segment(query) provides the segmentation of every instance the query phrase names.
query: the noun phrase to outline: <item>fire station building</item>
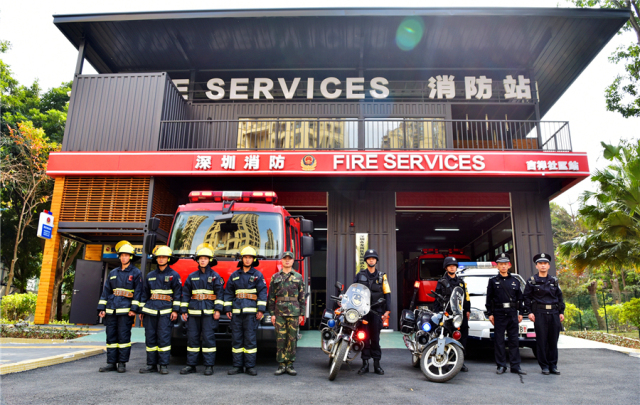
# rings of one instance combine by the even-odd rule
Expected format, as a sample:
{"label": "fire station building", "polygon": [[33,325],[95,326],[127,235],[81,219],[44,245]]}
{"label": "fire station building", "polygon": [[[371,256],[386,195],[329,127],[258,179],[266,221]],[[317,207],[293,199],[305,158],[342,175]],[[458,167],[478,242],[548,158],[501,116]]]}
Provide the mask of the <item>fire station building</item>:
{"label": "fire station building", "polygon": [[[35,323],[48,323],[60,237],[72,238],[87,244],[77,267],[71,321],[94,316],[104,273],[118,265],[112,249],[123,238],[142,248],[147,219],[162,213],[158,242],[169,241],[173,215],[193,190],[274,191],[288,212],[314,220],[315,253],[310,259],[311,311],[321,313],[336,281],[352,283],[362,250],[374,247],[381,257],[378,268],[388,274],[393,296],[391,327],[395,330],[406,264],[426,249],[443,252],[456,248],[474,261],[491,261],[502,252],[510,253],[516,271],[526,278],[534,272],[533,254],[554,251],[549,201],[590,175],[586,153],[573,150],[569,122],[544,121],[545,114],[629,18],[626,10],[552,9],[300,9],[162,12],[54,16],[54,24],[79,51],[62,150],[51,155],[47,173],[56,180],[51,209],[55,219],[52,239],[46,242]],[[203,238],[195,219],[181,230],[183,238]],[[281,233],[252,242],[282,248]],[[84,61],[92,65],[99,74],[82,74]]]}

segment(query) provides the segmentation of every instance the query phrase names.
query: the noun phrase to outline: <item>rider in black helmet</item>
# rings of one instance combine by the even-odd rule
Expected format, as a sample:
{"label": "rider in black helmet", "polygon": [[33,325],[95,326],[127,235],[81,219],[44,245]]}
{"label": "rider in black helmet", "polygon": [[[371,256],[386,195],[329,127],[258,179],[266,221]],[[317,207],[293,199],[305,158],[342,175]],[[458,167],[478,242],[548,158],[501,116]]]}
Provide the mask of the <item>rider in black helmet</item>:
{"label": "rider in black helmet", "polygon": [[[469,296],[464,281],[459,277],[456,274],[458,267],[458,260],[454,257],[445,257],[443,264],[443,268],[445,269],[445,273],[442,278],[438,281],[435,292],[449,300],[452,292],[455,287],[459,287],[463,289],[464,293],[463,314],[464,312],[463,321],[460,329],[461,337],[460,342],[466,351],[468,333],[468,320],[470,316],[470,305]],[[438,311],[442,310],[440,303],[437,299],[436,302],[435,309]],[[467,366],[463,364],[461,371],[466,372],[468,371]]]}

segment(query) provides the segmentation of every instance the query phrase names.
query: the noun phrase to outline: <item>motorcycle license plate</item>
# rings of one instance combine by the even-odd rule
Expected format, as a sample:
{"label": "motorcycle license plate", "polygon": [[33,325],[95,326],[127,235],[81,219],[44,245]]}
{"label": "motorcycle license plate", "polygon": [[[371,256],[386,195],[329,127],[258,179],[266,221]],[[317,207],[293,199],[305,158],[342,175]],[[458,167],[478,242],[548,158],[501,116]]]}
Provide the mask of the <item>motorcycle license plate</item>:
{"label": "motorcycle license plate", "polygon": [[523,325],[519,325],[519,332],[520,334],[524,334],[527,333],[527,327]]}

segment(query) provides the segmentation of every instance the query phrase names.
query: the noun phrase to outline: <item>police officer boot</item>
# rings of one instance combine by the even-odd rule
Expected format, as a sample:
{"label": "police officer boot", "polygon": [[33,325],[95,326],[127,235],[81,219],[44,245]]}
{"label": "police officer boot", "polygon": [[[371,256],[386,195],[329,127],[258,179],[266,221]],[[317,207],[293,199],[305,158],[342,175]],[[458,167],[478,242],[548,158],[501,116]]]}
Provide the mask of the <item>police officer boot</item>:
{"label": "police officer boot", "polygon": [[363,360],[363,364],[361,368],[358,372],[359,375],[362,375],[369,372],[369,364],[368,360]]}
{"label": "police officer boot", "polygon": [[251,376],[255,376],[257,375],[257,371],[252,367],[245,369],[245,373]]}
{"label": "police officer boot", "polygon": [[158,372],[158,370],[157,365],[148,365],[145,367],[140,369],[139,372],[143,374],[148,373]]}
{"label": "police officer boot", "polygon": [[460,371],[463,372],[467,372],[469,371],[466,365],[463,363],[462,367]]}
{"label": "police officer boot", "polygon": [[384,375],[384,371],[381,367],[380,364],[380,360],[376,359],[374,359],[374,372],[379,375]]}
{"label": "police officer boot", "polygon": [[242,374],[244,371],[242,367],[236,367],[228,371],[228,375],[231,375]]}
{"label": "police officer boot", "polygon": [[280,363],[277,370],[275,371],[274,375],[281,375],[285,373],[287,369],[285,365],[285,363]]}
{"label": "police officer boot", "polygon": [[205,368],[204,375],[209,376],[214,374],[213,367],[214,366],[205,366]]}
{"label": "police officer boot", "polygon": [[126,371],[126,363],[118,363],[118,367],[117,369],[118,373],[125,373]]}
{"label": "police officer boot", "polygon": [[292,363],[287,365],[286,370],[287,373],[292,376],[296,376],[297,375],[297,371],[294,368]]}
{"label": "police officer boot", "polygon": [[165,375],[169,373],[168,370],[167,365],[161,365],[160,368],[160,372],[159,370],[160,374],[161,374]]}
{"label": "police officer boot", "polygon": [[187,374],[196,373],[197,371],[196,366],[192,366],[188,365],[187,366],[183,368],[179,373],[184,375]]}
{"label": "police officer boot", "polygon": [[105,372],[116,371],[117,369],[117,368],[116,364],[109,363],[105,366],[100,368],[99,371],[100,372]]}

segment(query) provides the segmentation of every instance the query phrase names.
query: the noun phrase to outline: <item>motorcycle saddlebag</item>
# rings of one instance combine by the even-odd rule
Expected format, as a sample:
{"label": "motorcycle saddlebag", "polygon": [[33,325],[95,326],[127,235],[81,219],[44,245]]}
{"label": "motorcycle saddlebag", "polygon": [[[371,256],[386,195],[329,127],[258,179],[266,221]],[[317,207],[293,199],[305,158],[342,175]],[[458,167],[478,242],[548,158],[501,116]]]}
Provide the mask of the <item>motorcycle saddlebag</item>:
{"label": "motorcycle saddlebag", "polygon": [[400,323],[401,323],[401,332],[404,333],[410,333],[414,331],[415,327],[415,315],[413,311],[406,309],[402,311]]}

